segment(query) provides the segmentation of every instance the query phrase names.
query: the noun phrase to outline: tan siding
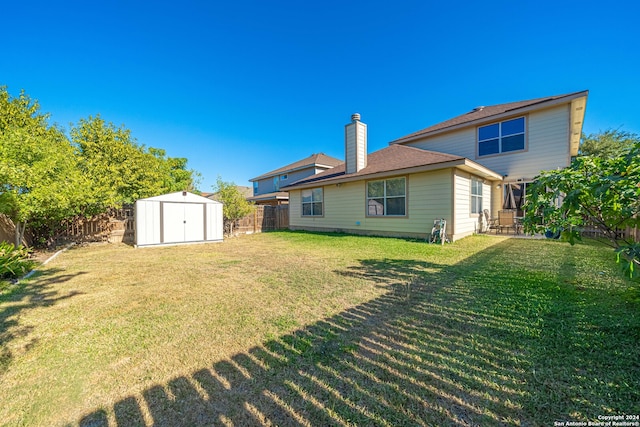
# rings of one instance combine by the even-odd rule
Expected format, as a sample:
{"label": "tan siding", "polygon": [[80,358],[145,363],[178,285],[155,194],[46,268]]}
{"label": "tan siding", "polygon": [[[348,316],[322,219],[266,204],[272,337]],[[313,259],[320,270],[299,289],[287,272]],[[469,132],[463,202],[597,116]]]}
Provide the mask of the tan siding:
{"label": "tan siding", "polygon": [[[496,185],[501,185],[494,182],[486,181],[483,186],[483,207],[482,205],[483,212],[486,208],[490,213],[492,209],[492,201],[493,193],[498,190],[495,189]],[[484,217],[483,220],[484,222]]]}
{"label": "tan siding", "polygon": [[323,208],[324,214],[322,217],[302,217],[301,212],[301,190],[290,191],[290,225],[297,227],[323,228],[329,230],[334,230],[358,227],[356,223],[364,219],[365,207],[365,203],[364,199],[365,195],[363,182],[357,182],[353,183],[347,183],[340,186],[330,185],[323,187],[323,200],[324,204]]}
{"label": "tan siding", "polygon": [[356,129],[355,124],[351,124],[346,126],[345,131],[345,154],[346,172],[351,173],[355,172],[356,168]]}
{"label": "tan siding", "polygon": [[502,209],[503,199],[502,192],[503,186],[500,184],[496,184],[500,187],[495,189],[495,185],[492,190],[491,201],[491,206],[487,208],[490,210],[490,215],[493,219],[498,217],[498,211]]}
{"label": "tan siding", "polygon": [[357,122],[358,129],[357,130],[357,147],[356,156],[357,166],[357,170],[363,169],[366,165],[367,148],[366,144],[367,132],[366,125],[360,122]]}
{"label": "tan siding", "polygon": [[538,175],[540,171],[567,167],[570,163],[569,148],[569,106],[565,105],[533,113],[528,116],[527,125],[527,148],[525,152],[495,156],[485,159],[479,158],[477,161],[505,176],[505,181],[514,181],[520,179],[531,179]]}
{"label": "tan siding", "polygon": [[476,157],[476,128],[474,127],[440,135],[407,144],[419,148],[464,156],[477,162],[490,169],[507,176],[506,180],[530,179],[536,176],[540,171],[566,167],[570,164],[569,143],[569,105],[562,105],[531,113],[527,116],[527,151],[510,154],[505,154],[479,158]]}
{"label": "tan siding", "polygon": [[[361,181],[359,182],[347,183],[343,184],[339,187],[335,185],[325,187],[329,196],[326,200],[325,208],[326,226],[338,229],[361,228],[365,217],[365,183]],[[356,224],[360,221],[360,225]]]}
{"label": "tan siding", "polygon": [[[454,239],[458,239],[480,231],[480,225],[479,218],[481,214],[475,214],[471,213],[471,181],[472,175],[458,170],[455,176],[455,185],[456,189],[455,194],[455,229],[451,229],[449,233],[453,234]],[[490,209],[491,203],[491,199],[492,183],[487,181],[483,183],[483,192],[482,209]]]}
{"label": "tan siding", "polygon": [[[455,200],[454,204],[455,210],[454,222],[450,228],[450,234],[454,235],[466,233],[470,227],[470,185],[470,174],[463,172],[457,172],[454,176],[455,193],[454,191]],[[474,231],[472,227],[470,231]],[[453,227],[455,224],[455,230]]]}
{"label": "tan siding", "polygon": [[358,121],[351,123],[345,127],[345,151],[346,173],[353,173],[363,169],[366,165],[366,152],[367,126],[363,123]]}
{"label": "tan siding", "polygon": [[301,215],[301,190],[295,190],[289,192],[289,220],[291,226],[297,224],[297,220]]}
{"label": "tan siding", "polygon": [[451,224],[452,217],[451,206],[452,183],[450,170],[414,174],[407,177],[408,216],[402,218],[386,217],[366,217],[366,185],[364,180],[352,183],[345,183],[340,186],[330,185],[324,187],[324,216],[320,218],[302,218],[300,204],[300,190],[290,192],[290,224],[293,229],[332,230],[341,230],[366,234],[384,234],[402,236],[416,236],[425,237],[431,230],[434,219],[443,217]]}
{"label": "tan siding", "polygon": [[476,158],[475,141],[475,128],[470,128],[444,134],[406,144],[417,148],[462,156],[471,159]]}
{"label": "tan siding", "polygon": [[542,170],[550,170],[569,166],[571,161],[569,150],[570,122],[570,110],[568,105],[531,114],[528,131],[530,141],[528,154],[521,165],[515,165],[525,170],[520,174],[512,174],[517,178],[533,178]]}

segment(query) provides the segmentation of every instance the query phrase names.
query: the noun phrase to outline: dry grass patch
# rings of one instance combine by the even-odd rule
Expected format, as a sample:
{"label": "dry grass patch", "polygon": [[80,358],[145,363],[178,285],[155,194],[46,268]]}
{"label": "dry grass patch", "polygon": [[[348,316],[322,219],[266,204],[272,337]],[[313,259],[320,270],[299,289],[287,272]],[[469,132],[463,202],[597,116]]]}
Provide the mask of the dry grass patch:
{"label": "dry grass patch", "polygon": [[334,271],[345,260],[335,252],[332,260],[311,249],[304,253],[284,239],[262,234],[219,244],[134,249],[125,245],[94,245],[70,249],[48,265],[3,304],[3,348],[7,354],[1,386],[4,396],[12,396],[11,403],[0,408],[0,419],[8,423],[48,424],[50,420],[69,421],[97,406],[113,404],[122,396],[140,393],[148,387],[197,370],[273,338],[383,294],[385,289],[360,278],[345,278]]}
{"label": "dry grass patch", "polygon": [[573,417],[578,421],[623,411],[631,413],[640,396],[633,385],[638,383],[637,346],[640,342],[638,306],[630,284],[616,272],[609,249],[583,245],[573,248],[557,242],[533,241],[478,236],[443,246],[393,239],[283,232],[248,236],[219,244],[136,249],[118,245],[98,245],[71,249],[0,301],[3,367],[0,371],[0,395],[11,397],[0,408],[0,420],[6,425],[346,425],[540,425]]}

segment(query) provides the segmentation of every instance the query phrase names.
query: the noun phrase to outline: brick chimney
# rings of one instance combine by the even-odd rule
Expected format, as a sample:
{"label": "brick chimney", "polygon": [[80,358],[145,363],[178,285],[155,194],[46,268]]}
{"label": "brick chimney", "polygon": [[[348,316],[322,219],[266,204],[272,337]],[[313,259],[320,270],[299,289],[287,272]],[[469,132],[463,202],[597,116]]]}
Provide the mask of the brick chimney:
{"label": "brick chimney", "polygon": [[355,173],[363,169],[367,166],[367,125],[361,122],[359,113],[354,113],[351,117],[351,123],[345,125],[345,160],[346,174]]}

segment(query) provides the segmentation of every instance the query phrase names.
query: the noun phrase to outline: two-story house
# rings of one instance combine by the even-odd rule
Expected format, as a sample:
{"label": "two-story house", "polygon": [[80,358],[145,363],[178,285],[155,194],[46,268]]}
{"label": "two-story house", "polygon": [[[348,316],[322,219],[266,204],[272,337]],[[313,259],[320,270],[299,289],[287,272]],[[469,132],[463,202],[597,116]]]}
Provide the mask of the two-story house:
{"label": "two-story house", "polygon": [[248,180],[253,183],[253,196],[246,199],[257,204],[270,205],[288,204],[289,200],[289,194],[285,191],[281,191],[281,188],[292,183],[328,170],[342,163],[341,160],[328,156],[323,153],[312,154],[308,157]]}
{"label": "two-story house", "polygon": [[387,148],[368,154],[366,149],[367,129],[356,113],[345,127],[345,143],[346,161],[333,169],[296,182],[283,189],[289,191],[290,209],[290,228],[295,229],[334,231],[339,230],[353,233],[416,237],[424,237],[430,233],[435,218],[447,219],[448,234],[453,241],[479,231],[483,210],[488,209],[495,215],[502,208],[520,209],[526,194],[526,186],[540,171],[567,167],[578,151],[588,92],[583,91],[569,94],[476,108],[464,114],[393,141]]}

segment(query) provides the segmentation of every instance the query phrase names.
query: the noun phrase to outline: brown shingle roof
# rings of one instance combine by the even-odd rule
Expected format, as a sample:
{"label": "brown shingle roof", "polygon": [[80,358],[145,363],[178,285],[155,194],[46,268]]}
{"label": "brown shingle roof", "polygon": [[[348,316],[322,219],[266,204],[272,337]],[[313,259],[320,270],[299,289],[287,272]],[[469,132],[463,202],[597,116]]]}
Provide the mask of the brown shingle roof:
{"label": "brown shingle roof", "polygon": [[581,91],[568,94],[552,96],[522,101],[508,103],[476,108],[469,112],[426,128],[400,138],[391,142],[390,144],[400,144],[416,138],[443,131],[463,125],[484,121],[490,121],[492,117],[509,113],[518,114],[520,110],[526,109],[537,106],[541,107],[553,101],[560,101],[566,98],[568,101],[577,97],[586,95],[588,91]]}
{"label": "brown shingle roof", "polygon": [[334,157],[328,156],[323,153],[317,153],[298,161],[266,173],[255,178],[250,179],[249,181],[256,181],[296,170],[303,169],[303,168],[317,166],[334,167],[342,163],[342,161]]}
{"label": "brown shingle roof", "polygon": [[465,157],[420,149],[412,147],[400,145],[392,145],[372,153],[367,156],[367,166],[358,172],[350,174],[345,174],[345,162],[333,168],[307,178],[298,181],[281,189],[286,190],[290,187],[295,187],[312,183],[341,180],[345,178],[363,177],[365,176],[387,172],[400,171],[411,168],[430,165],[444,164],[451,162],[464,160]]}

